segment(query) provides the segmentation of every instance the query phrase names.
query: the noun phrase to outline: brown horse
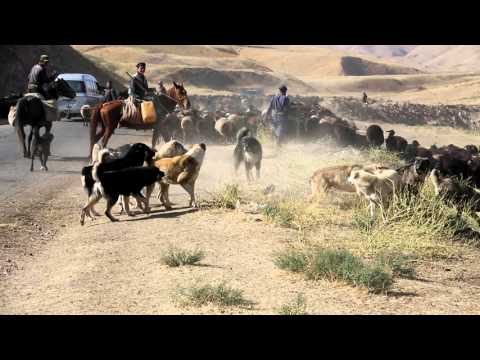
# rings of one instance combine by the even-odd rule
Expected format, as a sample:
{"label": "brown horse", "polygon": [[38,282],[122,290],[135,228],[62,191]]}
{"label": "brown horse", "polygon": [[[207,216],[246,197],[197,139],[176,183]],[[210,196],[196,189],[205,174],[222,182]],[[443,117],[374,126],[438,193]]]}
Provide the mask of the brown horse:
{"label": "brown horse", "polygon": [[[94,144],[101,140],[101,146],[106,147],[110,138],[118,126],[133,129],[140,130],[153,129],[152,142],[152,149],[156,145],[160,136],[160,134],[165,142],[169,141],[171,135],[163,125],[163,121],[166,115],[172,112],[178,104],[182,109],[189,109],[191,106],[187,93],[183,85],[173,82],[173,87],[168,90],[166,95],[164,94],[155,95],[153,99],[158,119],[154,124],[120,123],[124,101],[122,100],[116,100],[105,103],[93,109],[90,119],[90,146],[89,159],[91,159],[91,155]],[[97,126],[101,124],[101,130],[97,133]]]}

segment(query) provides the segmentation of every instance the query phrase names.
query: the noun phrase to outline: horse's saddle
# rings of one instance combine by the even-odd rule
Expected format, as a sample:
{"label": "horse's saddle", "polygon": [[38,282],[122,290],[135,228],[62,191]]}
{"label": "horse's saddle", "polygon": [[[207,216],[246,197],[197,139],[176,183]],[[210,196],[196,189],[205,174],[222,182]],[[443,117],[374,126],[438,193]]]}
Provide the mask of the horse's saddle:
{"label": "horse's saddle", "polygon": [[42,102],[45,112],[47,121],[51,122],[60,120],[60,114],[59,114],[56,100],[45,100],[45,99],[41,94],[37,93],[26,93],[23,97],[32,96],[39,98]]}
{"label": "horse's saddle", "polygon": [[138,105],[136,105],[132,97],[129,97],[124,103],[122,111],[122,116],[119,125],[127,126],[129,124],[133,125],[152,124],[157,121],[157,115],[155,110],[155,106],[153,101],[144,101]]}

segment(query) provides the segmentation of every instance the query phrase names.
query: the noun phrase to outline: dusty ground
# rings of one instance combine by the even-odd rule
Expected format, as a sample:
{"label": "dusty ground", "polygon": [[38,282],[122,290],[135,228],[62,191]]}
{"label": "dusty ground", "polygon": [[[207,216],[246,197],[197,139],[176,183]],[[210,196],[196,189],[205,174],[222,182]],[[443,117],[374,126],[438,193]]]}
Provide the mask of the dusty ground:
{"label": "dusty ground", "polygon": [[[0,127],[0,150],[2,165],[0,172],[1,209],[0,242],[0,314],[275,314],[283,304],[290,302],[299,292],[305,295],[309,314],[480,314],[480,269],[477,250],[467,248],[461,261],[423,262],[417,269],[417,280],[396,279],[393,291],[387,295],[374,295],[341,283],[304,281],[302,277],[277,269],[272,262],[273,253],[299,241],[298,232],[268,224],[261,216],[223,210],[209,210],[193,211],[184,207],[189,203],[186,194],[176,187],[172,187],[172,201],[176,203],[175,210],[166,212],[153,201],[155,211],[149,216],[139,214],[133,218],[120,215],[121,222],[111,224],[104,216],[81,227],[79,223],[80,208],[85,200],[78,173],[83,164],[86,146],[86,131],[79,123],[56,123],[54,129],[56,135],[49,173],[29,173],[26,161],[17,154],[12,130],[4,126]],[[308,188],[307,179],[314,170],[336,157],[342,159],[342,153],[322,153],[320,146],[291,144],[279,155],[267,146],[261,182],[246,186],[243,171],[237,179],[233,174],[231,164],[232,146],[209,146],[197,187],[199,196],[206,198],[223,184],[237,182],[249,192],[274,184],[279,193],[294,185],[301,197]],[[196,284],[216,284],[224,280],[233,287],[243,290],[246,298],[254,302],[251,308],[183,307],[177,300],[178,289]],[[418,128],[395,126],[398,133],[409,138],[410,134],[425,144],[475,142],[472,135],[456,132],[443,133],[437,129],[423,129],[420,137]],[[161,255],[172,245],[187,248],[202,248],[207,254],[199,266],[169,268],[160,262]],[[112,146],[134,141],[149,142],[149,133],[124,131],[113,137]],[[332,241],[338,236],[356,236],[350,230],[330,227],[322,229],[322,239]],[[297,159],[302,159],[303,168],[296,167]],[[104,209],[101,202],[97,210]]]}

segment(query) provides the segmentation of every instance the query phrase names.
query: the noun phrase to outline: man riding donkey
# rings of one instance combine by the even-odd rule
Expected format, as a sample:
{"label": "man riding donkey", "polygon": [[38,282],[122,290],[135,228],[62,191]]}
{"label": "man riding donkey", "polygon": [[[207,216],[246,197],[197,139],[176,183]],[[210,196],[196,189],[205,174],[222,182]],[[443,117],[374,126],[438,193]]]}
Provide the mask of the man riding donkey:
{"label": "man riding donkey", "polygon": [[285,139],[287,133],[288,119],[288,111],[290,108],[290,100],[287,95],[288,88],[283,84],[279,89],[280,93],[274,96],[271,101],[266,113],[267,120],[271,116],[271,121],[277,147],[281,147]]}
{"label": "man riding donkey", "polygon": [[57,75],[54,71],[51,76],[47,76],[47,68],[49,61],[48,55],[41,55],[38,63],[33,66],[29,74],[28,79],[27,92],[30,93],[40,94],[43,100],[47,100],[47,91],[49,83],[53,81]]}
{"label": "man riding donkey", "polygon": [[[38,63],[33,66],[28,76],[27,93],[17,101],[17,105],[10,107],[9,117],[10,123],[15,127],[20,146],[22,147],[24,157],[34,157],[35,151],[31,152],[32,142],[34,150],[40,138],[39,132],[41,127],[45,127],[45,134],[47,138],[51,135],[50,133],[53,121],[59,120],[59,116],[56,101],[61,95],[73,99],[77,94],[65,80],[57,78],[55,72],[49,77],[47,73],[47,67],[49,60],[48,55],[41,55]],[[24,126],[32,127],[26,144]]]}
{"label": "man riding donkey", "polygon": [[[38,63],[33,66],[29,74],[28,78],[27,93],[32,94],[38,94],[42,101],[48,99],[48,86],[55,78],[57,74],[55,71],[48,77],[47,70],[49,59],[48,55],[41,55]],[[45,132],[50,133],[52,125],[47,116],[47,124],[45,127]],[[45,110],[47,113],[49,105],[45,104]],[[48,151],[48,157],[52,154]]]}

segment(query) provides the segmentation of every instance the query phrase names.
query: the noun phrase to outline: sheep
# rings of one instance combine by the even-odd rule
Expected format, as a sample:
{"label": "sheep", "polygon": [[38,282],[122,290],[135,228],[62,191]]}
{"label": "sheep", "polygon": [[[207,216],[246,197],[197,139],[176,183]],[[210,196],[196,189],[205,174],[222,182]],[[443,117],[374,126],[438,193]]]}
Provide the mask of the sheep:
{"label": "sheep", "polygon": [[434,187],[436,196],[440,196],[450,202],[459,209],[464,209],[466,205],[470,205],[470,209],[476,212],[480,211],[480,193],[465,183],[461,183],[456,179],[451,177],[441,178],[438,169],[433,169],[430,175],[430,179]]}
{"label": "sheep", "polygon": [[366,133],[367,140],[369,145],[373,147],[380,147],[384,144],[385,140],[384,137],[384,133],[380,126],[376,125],[372,125],[367,128]]}
{"label": "sheep", "polygon": [[466,145],[464,148],[465,150],[473,156],[475,156],[479,154],[479,150],[477,146],[473,145]]}
{"label": "sheep", "polygon": [[357,135],[358,135],[354,129],[338,124],[340,123],[335,123],[337,124],[332,125],[333,134],[336,141],[340,146],[351,146],[356,144],[357,142]]}
{"label": "sheep", "polygon": [[408,143],[404,138],[399,136],[395,136],[395,132],[394,130],[390,130],[386,132],[390,134],[389,135],[385,141],[386,147],[388,151],[401,153],[404,152],[408,144]]}
{"label": "sheep", "polygon": [[193,116],[189,115],[187,116],[183,116],[180,121],[180,125],[182,130],[183,138],[183,142],[185,143],[193,141],[193,137],[196,131],[195,125],[194,123]]}
{"label": "sheep", "polygon": [[90,105],[86,104],[87,105],[83,105],[80,109],[80,113],[83,121],[83,125],[84,127],[88,127],[89,126],[90,118],[92,113],[92,109]]}
{"label": "sheep", "polygon": [[225,143],[232,142],[233,142],[236,134],[236,131],[234,123],[228,119],[224,117],[217,119],[215,123],[215,129],[223,138]]}

